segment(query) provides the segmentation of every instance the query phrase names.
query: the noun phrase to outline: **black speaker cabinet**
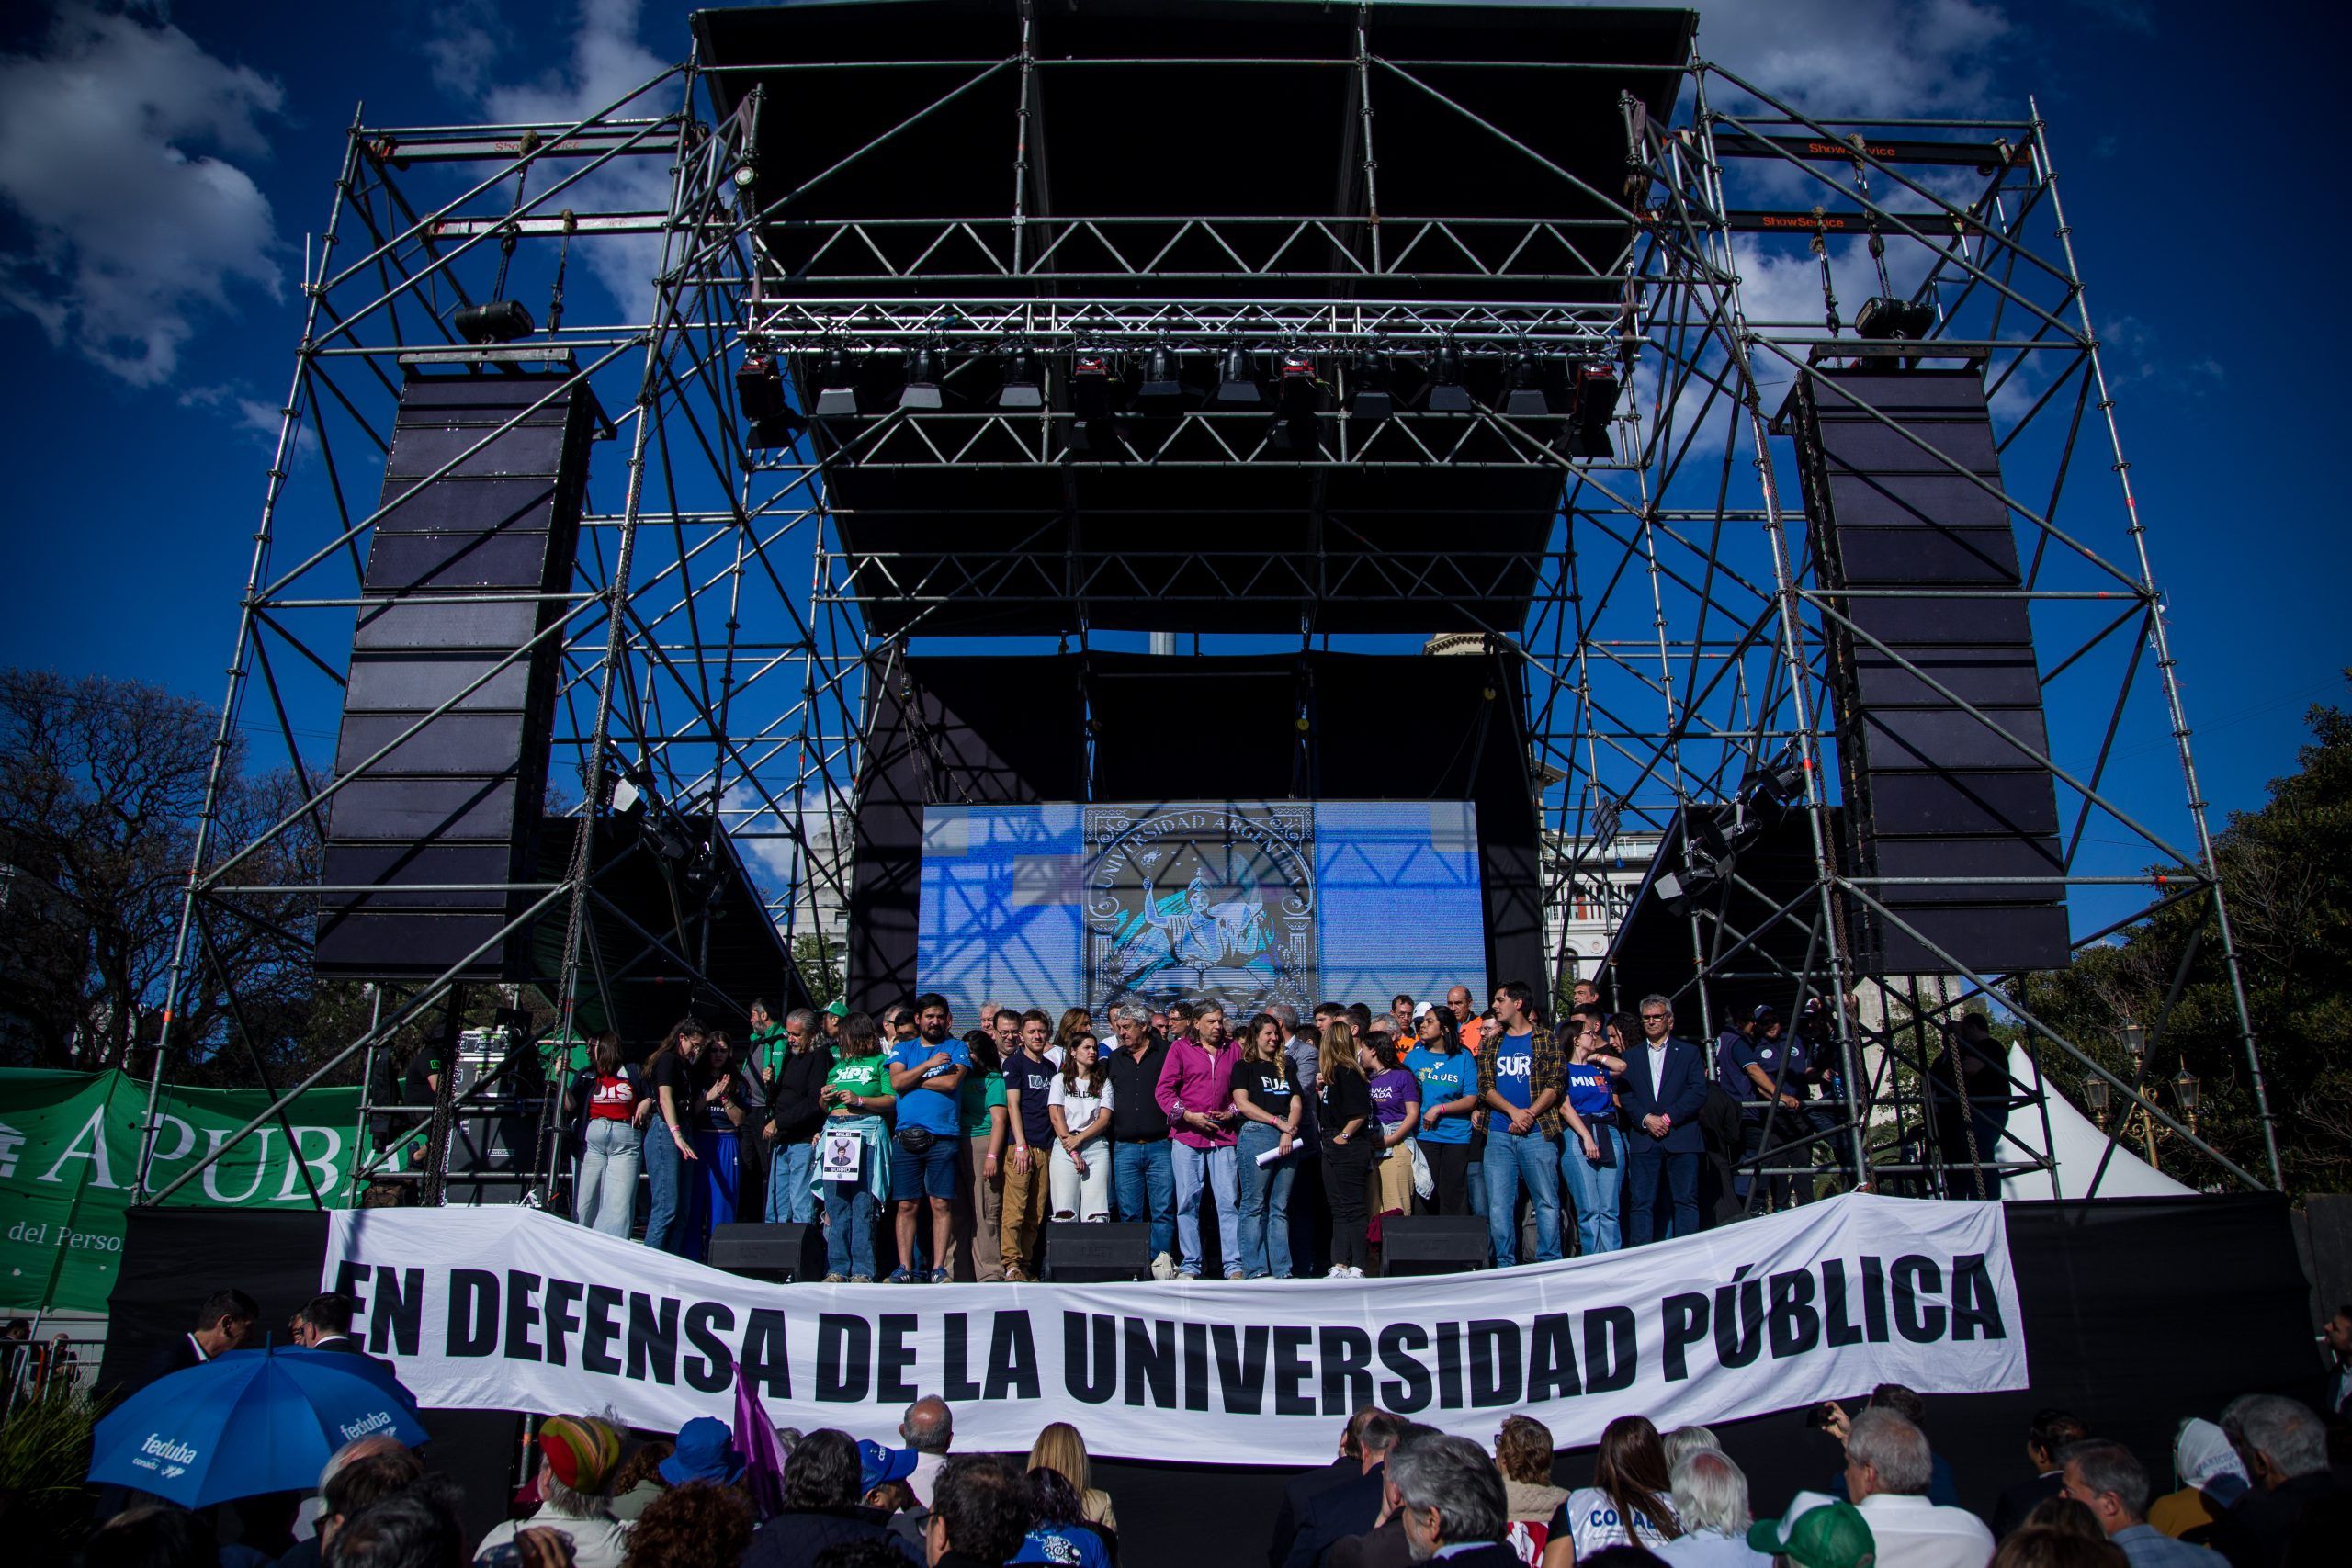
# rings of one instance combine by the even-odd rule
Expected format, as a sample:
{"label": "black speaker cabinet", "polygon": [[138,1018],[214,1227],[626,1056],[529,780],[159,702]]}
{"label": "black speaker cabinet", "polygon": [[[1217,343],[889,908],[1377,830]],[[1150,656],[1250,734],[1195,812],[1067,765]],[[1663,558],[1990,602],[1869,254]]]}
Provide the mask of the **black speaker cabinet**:
{"label": "black speaker cabinet", "polygon": [[1141,1280],[1150,1277],[1149,1225],[1146,1223],[1061,1224],[1048,1225],[1044,1235],[1044,1280],[1056,1282],[1093,1283]]}
{"label": "black speaker cabinet", "polygon": [[1487,1221],[1481,1216],[1388,1216],[1382,1221],[1384,1274],[1418,1276],[1465,1272],[1490,1268],[1491,1255]]}
{"label": "black speaker cabinet", "polygon": [[753,1222],[714,1225],[706,1258],[710,1266],[739,1276],[772,1282],[821,1280],[825,1272],[825,1252],[821,1226],[812,1224]]}

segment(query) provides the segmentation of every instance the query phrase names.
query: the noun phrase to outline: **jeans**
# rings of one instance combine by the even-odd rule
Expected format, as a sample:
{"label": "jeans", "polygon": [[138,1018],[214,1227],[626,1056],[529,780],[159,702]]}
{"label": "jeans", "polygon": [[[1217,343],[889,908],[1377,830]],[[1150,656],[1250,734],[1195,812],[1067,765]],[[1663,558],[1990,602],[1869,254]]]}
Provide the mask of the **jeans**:
{"label": "jeans", "polygon": [[1249,1122],[1239,1129],[1236,1154],[1238,1220],[1238,1250],[1234,1256],[1248,1278],[1291,1278],[1293,1270],[1290,1229],[1290,1198],[1300,1161],[1295,1141],[1291,1156],[1267,1166],[1257,1164],[1258,1155],[1279,1146],[1281,1133],[1263,1122]]}
{"label": "jeans", "polygon": [[814,1145],[806,1140],[781,1144],[773,1151],[764,1217],[768,1223],[813,1223],[817,1213],[817,1197],[810,1181]]}
{"label": "jeans", "polygon": [[688,1247],[695,1239],[695,1224],[702,1212],[705,1183],[698,1164],[690,1170],[663,1119],[658,1113],[649,1121],[643,1147],[645,1167],[650,1182],[650,1196],[644,1246],[683,1257],[695,1256]]}
{"label": "jeans", "polygon": [[1671,1153],[1654,1149],[1634,1152],[1626,1160],[1627,1214],[1625,1241],[1628,1246],[1643,1246],[1656,1239],[1656,1207],[1662,1179],[1669,1192],[1673,1209],[1670,1236],[1695,1235],[1699,1229],[1697,1195],[1700,1156],[1697,1153]]}
{"label": "jeans", "polygon": [[1559,1201],[1559,1160],[1555,1143],[1536,1130],[1519,1136],[1500,1127],[1489,1129],[1484,1156],[1488,1228],[1496,1267],[1508,1267],[1519,1261],[1517,1201],[1522,1185],[1528,1192],[1535,1217],[1538,1262],[1559,1260],[1562,1255]]}
{"label": "jeans", "polygon": [[1597,1167],[1586,1159],[1581,1144],[1571,1135],[1562,1139],[1561,1172],[1575,1207],[1580,1256],[1603,1254],[1619,1250],[1622,1245],[1619,1209],[1627,1156],[1624,1139],[1614,1126],[1604,1123],[1591,1127],[1597,1144],[1605,1150],[1614,1149],[1614,1158],[1609,1167]]}
{"label": "jeans", "polygon": [[1233,1145],[1202,1149],[1176,1141],[1172,1147],[1177,1236],[1180,1248],[1179,1271],[1197,1274],[1203,1265],[1199,1210],[1204,1185],[1213,1190],[1216,1202],[1220,1259],[1227,1272],[1239,1273],[1239,1254],[1236,1156]]}
{"label": "jeans", "polygon": [[576,1222],[602,1234],[627,1239],[630,1231],[641,1158],[641,1143],[637,1130],[627,1120],[591,1118],[584,1131],[584,1147],[574,1185]]}
{"label": "jeans", "polygon": [[876,1271],[874,1241],[876,1202],[866,1181],[861,1180],[853,1182],[826,1183],[823,1195],[827,1229],[826,1247],[829,1273],[871,1280]]}
{"label": "jeans", "polygon": [[1174,1251],[1174,1192],[1170,1140],[1156,1139],[1145,1142],[1117,1143],[1113,1149],[1116,1210],[1122,1221],[1149,1221],[1150,1250],[1154,1258]]}

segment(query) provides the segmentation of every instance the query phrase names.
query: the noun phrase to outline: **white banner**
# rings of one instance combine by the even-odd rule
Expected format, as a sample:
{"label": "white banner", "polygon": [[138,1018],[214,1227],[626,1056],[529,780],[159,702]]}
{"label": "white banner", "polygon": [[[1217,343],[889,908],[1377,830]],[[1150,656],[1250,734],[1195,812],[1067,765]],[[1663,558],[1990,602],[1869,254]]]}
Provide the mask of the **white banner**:
{"label": "white banner", "polygon": [[1367,1400],[1485,1444],[1505,1413],[1533,1415],[1563,1447],[1592,1444],[1611,1417],[1640,1412],[1663,1429],[1850,1397],[1889,1381],[1931,1394],[2025,1388],[2028,1357],[2000,1205],[1849,1196],[1636,1250],[1495,1272],[1364,1280],[904,1286],[760,1283],[679,1259],[521,1207],[334,1211],[322,1284],[359,1297],[368,1350],[391,1359],[424,1407],[615,1413],[637,1427],[672,1430],[698,1414],[728,1418],[739,1358],[776,1424],[891,1440],[905,1404],[935,1393],[954,1405],[959,1447],[1025,1450],[1042,1425],[1069,1420],[1102,1455],[1243,1464],[1325,1456],[1336,1424]]}

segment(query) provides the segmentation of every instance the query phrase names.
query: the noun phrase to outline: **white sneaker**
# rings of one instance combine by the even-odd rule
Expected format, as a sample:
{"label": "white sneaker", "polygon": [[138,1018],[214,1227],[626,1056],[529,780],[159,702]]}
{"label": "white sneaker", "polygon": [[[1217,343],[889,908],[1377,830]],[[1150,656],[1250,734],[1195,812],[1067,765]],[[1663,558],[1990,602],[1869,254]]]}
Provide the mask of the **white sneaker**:
{"label": "white sneaker", "polygon": [[1155,1257],[1151,1265],[1151,1274],[1155,1280],[1164,1281],[1173,1278],[1175,1271],[1175,1263],[1171,1255],[1162,1251]]}
{"label": "white sneaker", "polygon": [[1327,1278],[1344,1279],[1349,1277],[1349,1269],[1347,1265],[1336,1263],[1331,1266],[1328,1271]]}
{"label": "white sneaker", "polygon": [[1361,1267],[1353,1266],[1348,1266],[1346,1272],[1347,1277],[1352,1280],[1360,1280],[1365,1277],[1364,1271]]}

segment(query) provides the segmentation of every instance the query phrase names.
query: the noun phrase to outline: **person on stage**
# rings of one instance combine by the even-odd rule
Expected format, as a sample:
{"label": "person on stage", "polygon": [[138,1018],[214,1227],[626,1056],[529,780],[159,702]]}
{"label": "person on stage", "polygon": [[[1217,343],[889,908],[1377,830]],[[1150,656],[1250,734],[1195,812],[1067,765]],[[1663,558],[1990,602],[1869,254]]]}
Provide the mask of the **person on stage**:
{"label": "person on stage", "polygon": [[1375,1228],[1388,1215],[1410,1215],[1415,1202],[1415,1140],[1421,1116],[1420,1090],[1418,1077],[1404,1066],[1396,1039],[1383,1031],[1360,1048],[1360,1064],[1364,1070],[1374,1108],[1376,1143],[1366,1197]]}
{"label": "person on stage", "polygon": [[1050,1195],[1049,1156],[1054,1142],[1050,1118],[1051,1089],[1065,1054],[1048,1043],[1053,1025],[1042,1010],[1031,1010],[1019,1018],[1019,1048],[1007,1057],[1004,1065],[1012,1151],[1004,1177],[1000,1242],[1006,1280],[1017,1282],[1040,1279],[1039,1231],[1045,1221]]}
{"label": "person on stage", "polygon": [[828,1170],[820,1157],[815,1175],[822,1190],[827,1226],[828,1282],[871,1282],[875,1275],[874,1235],[878,1203],[889,1186],[888,1116],[897,1104],[877,1021],[862,1010],[847,1015],[834,1042],[836,1061],[820,1095],[829,1112],[825,1136],[846,1134],[859,1140],[854,1165],[843,1170]]}
{"label": "person on stage", "polygon": [[1246,1279],[1289,1279],[1293,1273],[1290,1210],[1305,1104],[1286,1047],[1286,1029],[1272,1013],[1259,1013],[1250,1021],[1232,1082],[1233,1104],[1243,1119],[1238,1130],[1236,1150],[1238,1195],[1238,1258]]}
{"label": "person on stage", "polygon": [[1655,993],[1641,999],[1639,1020],[1644,1040],[1626,1061],[1624,1111],[1630,1149],[1626,1164],[1626,1243],[1637,1247],[1655,1239],[1657,1202],[1662,1185],[1671,1197],[1671,1235],[1695,1235],[1699,1229],[1698,1193],[1699,1163],[1704,1144],[1697,1120],[1707,1092],[1705,1064],[1697,1044],[1673,1037],[1674,1012],[1669,998]]}
{"label": "person on stage", "polygon": [[1557,1260],[1561,1254],[1558,1142],[1564,1064],[1558,1045],[1534,1015],[1532,987],[1516,980],[1498,987],[1491,999],[1497,1025],[1479,1064],[1481,1100],[1491,1113],[1484,1158],[1489,1234],[1497,1268],[1519,1262],[1518,1197],[1523,1185],[1534,1212],[1537,1262]]}
{"label": "person on stage", "polygon": [[1458,1216],[1470,1213],[1466,1182],[1473,1112],[1477,1103],[1477,1061],[1460,1046],[1453,1012],[1448,1008],[1430,1008],[1416,1020],[1418,1041],[1403,1060],[1420,1086],[1421,1117],[1416,1138],[1432,1178],[1431,1211],[1441,1215]]}
{"label": "person on stage", "polygon": [[704,1190],[697,1168],[695,1180],[687,1180],[687,1163],[700,1163],[694,1139],[707,1077],[697,1066],[704,1051],[705,1031],[698,1020],[680,1020],[647,1064],[644,1076],[651,1093],[655,1112],[646,1124],[643,1163],[650,1178],[650,1196],[644,1246],[685,1257]]}
{"label": "person on stage", "polygon": [[1048,1111],[1054,1139],[1049,1171],[1053,1217],[1058,1221],[1102,1222],[1109,1220],[1112,1182],[1110,1129],[1115,1095],[1095,1035],[1082,1029],[1069,1040],[1061,1067],[1049,1090]]}
{"label": "person on stage", "polygon": [[1007,1096],[994,1019],[1012,1011],[985,1005],[981,1026],[964,1036],[972,1065],[959,1088],[959,1104],[967,1155],[967,1173],[958,1196],[956,1247],[962,1273],[977,1282],[1002,1282],[1004,1274],[1000,1242],[1004,1156],[1009,1144]]}
{"label": "person on stage", "polygon": [[690,1248],[681,1255],[699,1259],[704,1254],[711,1226],[735,1223],[741,1197],[741,1130],[761,1102],[755,1083],[734,1055],[731,1041],[724,1031],[713,1031],[707,1039],[704,1062],[707,1081],[700,1095],[701,1111],[694,1143],[707,1190],[705,1203],[690,1230]]}
{"label": "person on stage", "polygon": [[1239,1258],[1236,1141],[1240,1114],[1232,1106],[1231,1087],[1239,1052],[1227,1037],[1223,1007],[1209,1000],[1194,1010],[1192,1034],[1172,1043],[1155,1096],[1176,1140],[1173,1154],[1178,1241],[1181,1253],[1176,1277],[1199,1280],[1203,1264],[1199,1216],[1203,1187],[1213,1190],[1217,1206],[1219,1247],[1226,1278],[1238,1280],[1244,1276]]}
{"label": "person on stage", "polygon": [[[899,1265],[889,1277],[889,1283],[947,1283],[952,1278],[951,1252],[957,1171],[966,1155],[959,1091],[971,1062],[967,1045],[951,1032],[951,1010],[944,997],[927,992],[912,1003],[917,1037],[893,1045],[889,1060],[889,1085],[899,1100],[889,1156]],[[927,1203],[931,1219],[930,1268],[924,1270],[918,1244],[919,1218]]]}
{"label": "person on stage", "polygon": [[564,1108],[571,1127],[572,1151],[577,1161],[572,1215],[581,1225],[626,1240],[631,1226],[641,1157],[641,1129],[649,1112],[648,1090],[637,1069],[621,1063],[617,1036],[608,1031],[597,1035],[590,1047],[590,1064],[567,1090]]}
{"label": "person on stage", "polygon": [[1114,1091],[1111,1156],[1114,1173],[1114,1199],[1118,1218],[1128,1223],[1148,1223],[1153,1278],[1169,1280],[1174,1273],[1174,1211],[1172,1159],[1168,1121],[1157,1103],[1157,1089],[1169,1048],[1151,1030],[1148,1012],[1142,1004],[1131,1001],[1117,1004],[1111,1010],[1119,1045],[1107,1063]]}
{"label": "person on stage", "polygon": [[[826,1111],[818,1096],[835,1062],[831,1049],[822,1039],[813,1010],[794,1009],[768,1043],[764,1059],[755,1055],[771,1110],[763,1133],[771,1152],[764,1217],[768,1223],[813,1223],[817,1216],[816,1194],[810,1175],[815,1136],[823,1124]],[[755,1021],[765,1010],[754,1005]]]}
{"label": "person on stage", "polygon": [[1329,1277],[1362,1279],[1368,1255],[1367,1186],[1376,1133],[1373,1129],[1374,1107],[1368,1081],[1360,1065],[1356,1035],[1351,1022],[1338,1017],[1325,1027],[1318,1063],[1317,1115],[1321,1130],[1323,1174],[1331,1223]]}
{"label": "person on stage", "polygon": [[1627,1150],[1616,1122],[1615,1090],[1626,1063],[1612,1050],[1608,1027],[1597,1010],[1579,1008],[1568,1017],[1573,1035],[1564,1071],[1564,1117],[1568,1134],[1562,1142],[1562,1174],[1575,1208],[1580,1256],[1613,1252],[1622,1247],[1619,1209]]}

